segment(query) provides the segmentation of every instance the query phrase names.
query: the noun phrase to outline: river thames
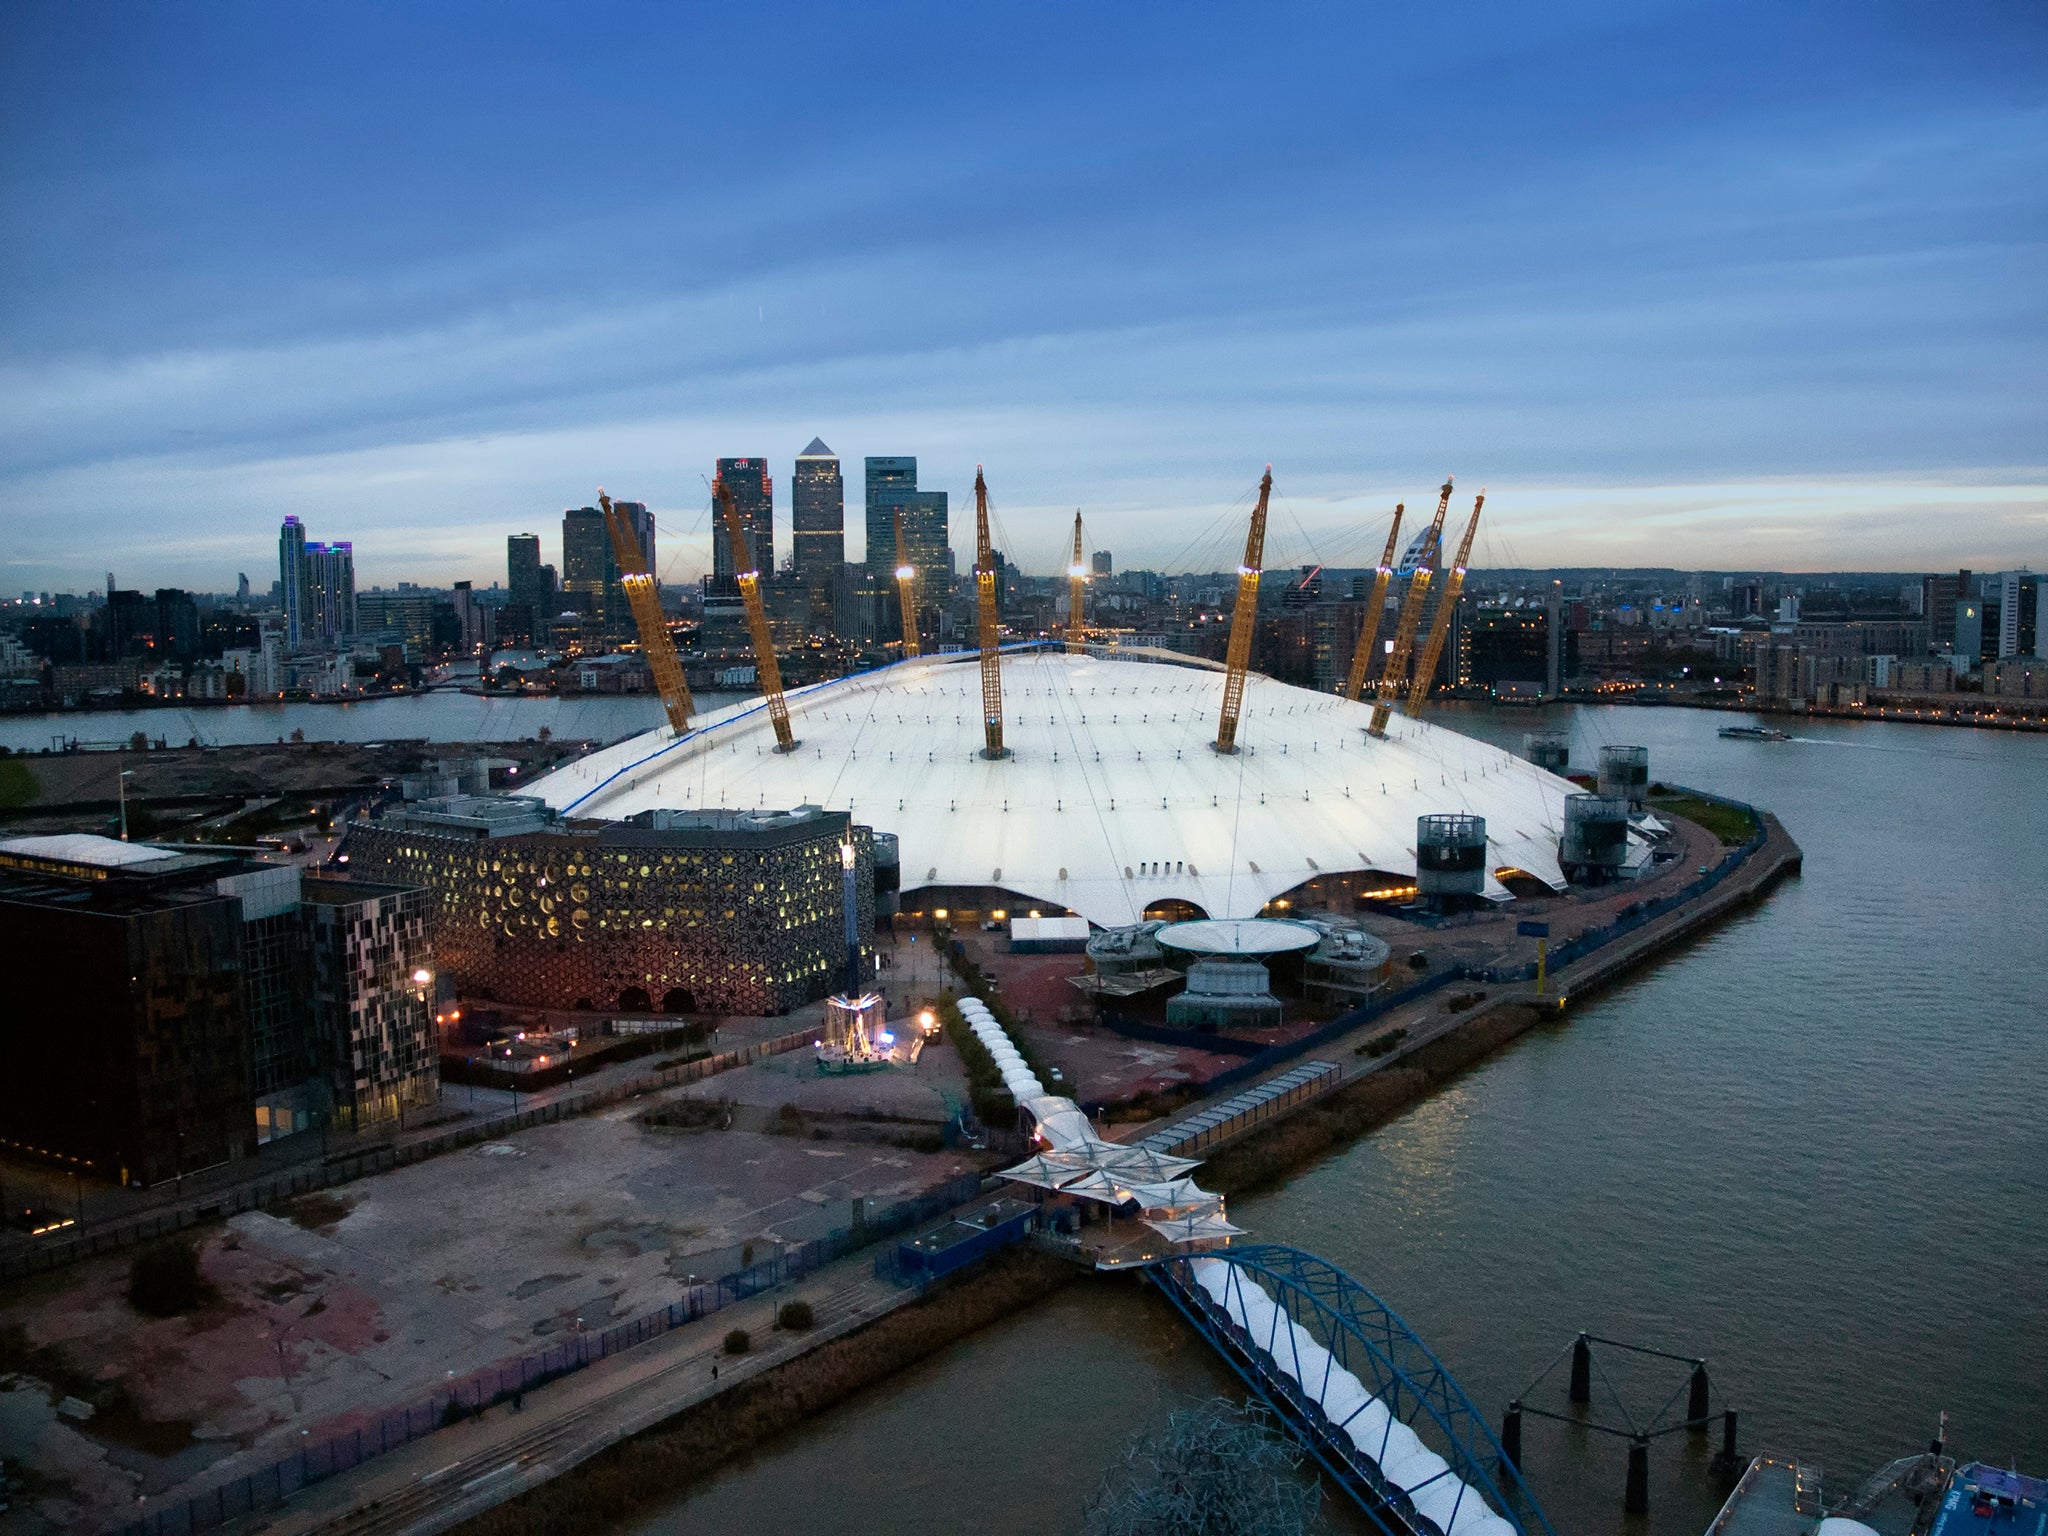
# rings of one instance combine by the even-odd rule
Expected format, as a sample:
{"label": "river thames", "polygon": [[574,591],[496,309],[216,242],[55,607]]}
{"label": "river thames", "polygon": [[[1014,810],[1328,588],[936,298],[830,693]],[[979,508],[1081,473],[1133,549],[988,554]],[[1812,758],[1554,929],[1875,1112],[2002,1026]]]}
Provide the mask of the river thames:
{"label": "river thames", "polygon": [[[1825,1466],[1837,1488],[1926,1443],[1945,1408],[1958,1452],[2048,1472],[2048,739],[1960,729],[1806,722],[1784,743],[1720,740],[1732,715],[1654,707],[1493,711],[1448,707],[1440,720],[1513,748],[1527,729],[1570,726],[1576,766],[1613,741],[1647,744],[1654,776],[1749,800],[1776,812],[1805,851],[1805,871],[1758,906],[1517,1043],[1362,1140],[1230,1211],[1256,1238],[1299,1245],[1342,1265],[1408,1319],[1491,1419],[1579,1329],[1709,1358],[1718,1392],[1742,1413],[1741,1449],[1793,1451]],[[644,1528],[652,1534],[818,1529],[1019,1532],[1069,1529],[1121,1447],[1175,1404],[1232,1383],[1163,1302],[1131,1280],[1086,1282],[882,1385],[697,1487]],[[657,723],[654,700],[495,700],[444,691],[414,700],[6,719],[0,741],[33,751],[57,734],[114,741],[137,729],[175,742],[421,737],[463,744],[534,736],[612,738]],[[1647,1519],[1623,1520],[1621,1443],[1532,1423],[1525,1462],[1560,1535],[1697,1536],[1720,1500],[1703,1471],[1709,1447],[1682,1433],[1657,1442]]]}
{"label": "river thames", "polygon": [[[1337,1262],[1408,1318],[1491,1419],[1579,1329],[1709,1358],[1718,1391],[1742,1413],[1741,1449],[1796,1451],[1844,1485],[1925,1444],[1945,1408],[1958,1452],[2048,1471],[2048,742],[2036,737],[1904,726],[1803,724],[1785,744],[1719,740],[1729,715],[1666,708],[1441,712],[1445,722],[1512,746],[1529,727],[1571,724],[1575,764],[1611,741],[1648,744],[1653,775],[1753,801],[1777,812],[1805,850],[1805,872],[1752,910],[1505,1050],[1380,1129],[1230,1212],[1255,1238],[1296,1244]],[[1232,1383],[1162,1301],[1132,1281],[1089,1281],[906,1372],[700,1485],[642,1528],[652,1536],[768,1529],[1035,1532],[1069,1529],[1123,1444],[1178,1402]],[[1710,1447],[1682,1433],[1657,1442],[1648,1518],[1622,1517],[1623,1446],[1580,1431],[1531,1425],[1525,1462],[1558,1532],[1698,1536],[1720,1501],[1703,1470]],[[1644,1419],[1678,1379],[1662,1378],[1630,1402]]]}

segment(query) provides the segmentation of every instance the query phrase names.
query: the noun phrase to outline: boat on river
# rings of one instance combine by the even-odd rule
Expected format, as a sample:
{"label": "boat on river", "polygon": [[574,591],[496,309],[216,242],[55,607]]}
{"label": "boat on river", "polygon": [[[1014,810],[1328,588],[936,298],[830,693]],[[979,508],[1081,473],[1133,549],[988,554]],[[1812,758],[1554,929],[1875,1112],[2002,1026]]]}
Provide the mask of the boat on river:
{"label": "boat on river", "polygon": [[1759,726],[1730,726],[1721,728],[1718,733],[1721,738],[1742,740],[1785,741],[1790,739],[1788,733],[1775,728]]}

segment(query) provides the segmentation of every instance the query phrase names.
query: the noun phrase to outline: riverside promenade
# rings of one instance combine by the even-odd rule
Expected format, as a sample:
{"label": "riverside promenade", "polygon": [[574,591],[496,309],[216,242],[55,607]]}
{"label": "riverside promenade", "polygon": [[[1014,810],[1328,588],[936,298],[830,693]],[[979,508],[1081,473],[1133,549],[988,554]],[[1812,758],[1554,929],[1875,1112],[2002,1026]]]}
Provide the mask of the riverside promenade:
{"label": "riverside promenade", "polygon": [[[528,1393],[520,1410],[503,1404],[302,1490],[282,1506],[222,1522],[199,1516],[202,1526],[280,1536],[362,1536],[403,1532],[429,1536],[530,1490],[610,1447],[888,1314],[919,1296],[876,1277],[871,1252],[858,1252],[813,1272],[801,1282],[743,1301]],[[1372,1078],[1385,1086],[1373,1096],[1375,1116],[1390,1113],[1523,1032],[1700,930],[1757,902],[1779,880],[1801,869],[1802,852],[1774,817],[1760,813],[1761,835],[1736,866],[1713,886],[1552,973],[1542,994],[1532,982],[1489,987],[1483,1001],[1460,1008],[1457,998],[1431,993],[1363,1021],[1351,1032],[1325,1042],[1319,1052],[1341,1063],[1327,1090],[1288,1108],[1289,1115]],[[775,1311],[791,1299],[810,1303],[816,1324],[801,1333],[774,1329]],[[724,1356],[721,1341],[735,1327],[746,1329],[760,1347],[741,1357]],[[1171,1140],[1174,1124],[1121,1127],[1122,1139]],[[1356,1047],[1398,1029],[1400,1043],[1377,1057],[1363,1058]],[[1245,1128],[1245,1137],[1287,1118],[1283,1114]],[[1213,1141],[1204,1153],[1242,1138]]]}

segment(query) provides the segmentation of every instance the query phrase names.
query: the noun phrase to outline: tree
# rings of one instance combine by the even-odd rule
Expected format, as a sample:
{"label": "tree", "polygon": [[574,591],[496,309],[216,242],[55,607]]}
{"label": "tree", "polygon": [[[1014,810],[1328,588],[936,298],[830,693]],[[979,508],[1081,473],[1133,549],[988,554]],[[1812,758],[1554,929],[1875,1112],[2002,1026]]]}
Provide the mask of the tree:
{"label": "tree", "polygon": [[1262,1405],[1241,1406],[1221,1397],[1171,1413],[1164,1429],[1142,1433],[1128,1446],[1122,1463],[1110,1471],[1084,1513],[1084,1536],[1312,1536],[1327,1529],[1320,1516],[1321,1487],[1301,1469],[1305,1456]]}
{"label": "tree", "polygon": [[196,1239],[184,1235],[142,1250],[131,1262],[129,1301],[136,1311],[152,1317],[169,1317],[193,1309],[212,1293],[201,1273]]}

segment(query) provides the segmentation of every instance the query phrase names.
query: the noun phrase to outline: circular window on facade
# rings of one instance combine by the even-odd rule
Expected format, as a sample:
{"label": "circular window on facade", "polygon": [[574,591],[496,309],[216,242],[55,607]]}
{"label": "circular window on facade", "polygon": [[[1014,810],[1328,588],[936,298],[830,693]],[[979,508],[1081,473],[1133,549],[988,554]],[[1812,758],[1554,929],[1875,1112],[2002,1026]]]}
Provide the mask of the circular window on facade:
{"label": "circular window on facade", "polygon": [[572,913],[572,923],[576,929],[581,930],[588,928],[590,919],[588,911],[579,907]]}

